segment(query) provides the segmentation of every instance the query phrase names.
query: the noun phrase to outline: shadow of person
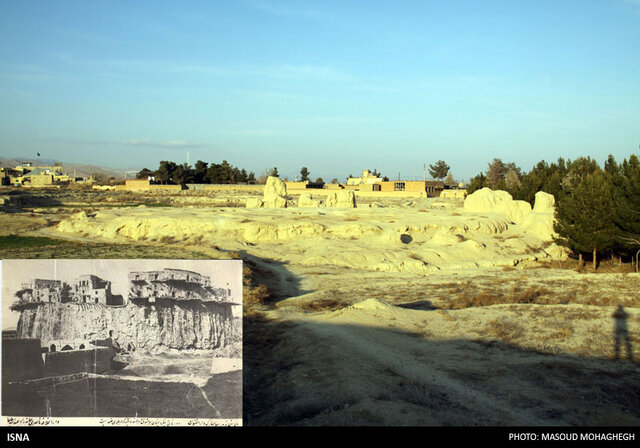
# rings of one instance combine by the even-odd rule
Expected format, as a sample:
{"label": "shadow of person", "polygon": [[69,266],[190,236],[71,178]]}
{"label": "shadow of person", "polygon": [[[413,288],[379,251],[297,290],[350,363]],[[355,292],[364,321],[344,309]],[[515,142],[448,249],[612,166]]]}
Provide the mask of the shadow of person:
{"label": "shadow of person", "polygon": [[622,305],[620,304],[612,316],[615,322],[614,329],[615,358],[619,360],[621,344],[624,343],[626,347],[628,359],[633,360],[632,349],[627,324],[628,314]]}

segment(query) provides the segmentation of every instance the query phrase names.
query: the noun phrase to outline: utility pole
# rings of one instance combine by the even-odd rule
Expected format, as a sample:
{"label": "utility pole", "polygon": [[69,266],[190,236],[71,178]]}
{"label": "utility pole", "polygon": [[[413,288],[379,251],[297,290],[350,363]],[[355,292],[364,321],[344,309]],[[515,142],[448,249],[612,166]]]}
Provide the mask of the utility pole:
{"label": "utility pole", "polygon": [[423,166],[424,172],[424,180],[426,183],[426,162]]}

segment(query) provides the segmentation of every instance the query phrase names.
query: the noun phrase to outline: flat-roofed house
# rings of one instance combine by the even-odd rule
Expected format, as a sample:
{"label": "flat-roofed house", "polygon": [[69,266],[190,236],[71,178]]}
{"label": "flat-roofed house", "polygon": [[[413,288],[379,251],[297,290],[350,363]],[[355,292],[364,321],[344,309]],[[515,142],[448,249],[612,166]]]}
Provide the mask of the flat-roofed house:
{"label": "flat-roofed house", "polygon": [[380,182],[382,192],[402,191],[413,192],[425,192],[428,197],[437,197],[444,189],[444,182],[440,181],[414,181],[398,180],[396,181],[386,181]]}

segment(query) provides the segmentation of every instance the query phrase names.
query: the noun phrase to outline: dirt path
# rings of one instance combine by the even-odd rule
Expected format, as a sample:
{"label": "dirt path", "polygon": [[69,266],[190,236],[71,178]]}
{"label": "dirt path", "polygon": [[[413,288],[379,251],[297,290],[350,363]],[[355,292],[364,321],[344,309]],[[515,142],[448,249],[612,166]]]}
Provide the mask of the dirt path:
{"label": "dirt path", "polygon": [[287,322],[294,322],[270,353],[275,356],[263,368],[274,379],[270,382],[272,398],[278,403],[271,412],[247,420],[247,424],[347,425],[351,424],[400,425],[547,425],[639,424],[640,370],[635,363],[540,353],[497,342],[483,342],[460,339],[427,339],[391,326],[379,316],[379,325],[359,325],[357,315],[345,317],[345,313],[337,312],[323,316],[301,315],[296,319],[288,312]]}

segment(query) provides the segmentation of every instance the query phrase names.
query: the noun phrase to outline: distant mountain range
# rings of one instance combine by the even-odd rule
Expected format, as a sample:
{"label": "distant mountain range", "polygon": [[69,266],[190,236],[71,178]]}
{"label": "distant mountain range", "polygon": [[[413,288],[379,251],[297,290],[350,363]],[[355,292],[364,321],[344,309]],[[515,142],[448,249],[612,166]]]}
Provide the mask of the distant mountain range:
{"label": "distant mountain range", "polygon": [[[83,164],[62,163],[63,173],[77,177],[88,177],[93,174],[109,177],[114,177],[117,179],[135,178],[136,173],[140,170],[131,169],[129,170]],[[15,158],[8,158],[0,157],[0,167],[5,168],[12,168],[27,163],[31,163],[34,168],[37,166],[53,166],[59,160],[47,159]]]}

